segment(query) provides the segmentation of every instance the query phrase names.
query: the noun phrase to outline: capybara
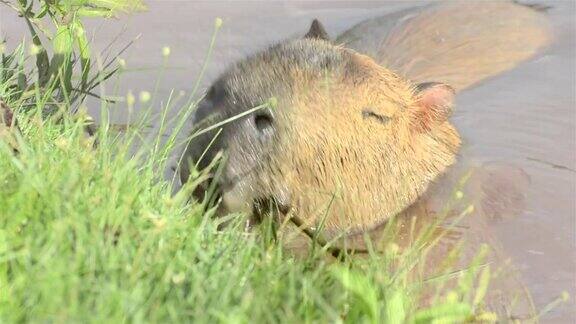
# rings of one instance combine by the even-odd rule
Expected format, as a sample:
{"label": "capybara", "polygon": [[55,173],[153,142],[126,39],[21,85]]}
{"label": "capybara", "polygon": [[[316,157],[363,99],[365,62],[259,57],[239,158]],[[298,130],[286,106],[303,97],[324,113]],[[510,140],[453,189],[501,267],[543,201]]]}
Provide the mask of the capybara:
{"label": "capybara", "polygon": [[333,41],[327,40],[327,34],[317,20],[303,39],[285,41],[237,62],[214,82],[199,105],[193,119],[196,131],[223,121],[229,121],[193,139],[186,148],[180,173],[183,183],[188,179],[191,167],[205,168],[219,151],[225,153],[221,175],[215,178],[222,196],[222,210],[255,213],[262,201],[275,201],[278,218],[297,218],[303,227],[314,229],[322,227],[326,236],[364,232],[385,222],[417,201],[434,181],[455,163],[461,142],[458,132],[450,122],[455,93],[510,68],[529,58],[549,41],[549,29],[543,14],[528,7],[509,2],[459,2],[435,4],[426,8],[411,9],[359,24]]}

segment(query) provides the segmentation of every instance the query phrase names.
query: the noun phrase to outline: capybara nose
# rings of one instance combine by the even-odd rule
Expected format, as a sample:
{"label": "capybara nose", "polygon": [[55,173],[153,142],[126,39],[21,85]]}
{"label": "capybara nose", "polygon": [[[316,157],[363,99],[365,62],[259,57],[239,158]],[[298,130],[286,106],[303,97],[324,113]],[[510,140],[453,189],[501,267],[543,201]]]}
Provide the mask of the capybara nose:
{"label": "capybara nose", "polygon": [[257,133],[261,136],[267,136],[271,134],[274,130],[274,118],[271,112],[263,110],[265,111],[259,111],[254,114],[253,119],[253,124]]}

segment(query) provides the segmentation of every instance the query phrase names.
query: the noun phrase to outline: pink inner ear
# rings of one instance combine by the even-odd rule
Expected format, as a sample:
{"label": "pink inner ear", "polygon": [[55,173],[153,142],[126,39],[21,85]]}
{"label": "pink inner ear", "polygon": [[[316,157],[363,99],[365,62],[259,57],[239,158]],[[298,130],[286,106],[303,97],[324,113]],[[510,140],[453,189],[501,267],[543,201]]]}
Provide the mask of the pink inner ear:
{"label": "pink inner ear", "polygon": [[443,84],[438,84],[440,85],[435,85],[421,91],[421,97],[420,101],[421,105],[428,107],[435,106],[451,106],[454,98],[454,90],[450,87]]}
{"label": "pink inner ear", "polygon": [[455,92],[453,88],[445,84],[437,83],[426,87],[418,92],[417,95],[419,98],[417,102],[417,110],[415,114],[415,124],[419,131],[426,132],[431,130],[435,125],[439,125],[446,121],[451,114],[452,110]]}

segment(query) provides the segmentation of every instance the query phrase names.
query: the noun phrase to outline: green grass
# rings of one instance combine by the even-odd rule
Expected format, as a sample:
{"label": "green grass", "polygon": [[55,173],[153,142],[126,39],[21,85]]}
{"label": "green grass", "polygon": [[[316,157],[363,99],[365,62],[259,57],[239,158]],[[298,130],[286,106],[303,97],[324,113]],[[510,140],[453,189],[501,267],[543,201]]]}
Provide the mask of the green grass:
{"label": "green grass", "polygon": [[[425,229],[413,246],[401,251],[392,243],[381,254],[373,251],[362,257],[345,256],[343,260],[335,260],[321,243],[297,256],[284,248],[283,236],[275,237],[272,224],[266,222],[249,234],[243,228],[245,215],[229,215],[229,226],[218,229],[224,220],[213,217],[216,207],[207,201],[190,201],[189,193],[207,174],[196,171],[182,191],[174,195],[171,182],[162,177],[169,158],[180,144],[176,135],[195,107],[193,99],[200,81],[185,104],[169,97],[159,117],[146,113],[141,123],[136,123],[120,137],[107,122],[109,106],[102,102],[102,123],[93,138],[84,133],[88,120],[82,112],[70,115],[79,105],[72,102],[63,84],[71,84],[65,77],[80,80],[82,75],[58,73],[53,85],[19,84],[26,59],[23,44],[3,67],[0,95],[15,107],[21,132],[12,131],[0,138],[0,322],[189,322],[319,322],[418,323],[493,320],[495,315],[484,311],[484,300],[490,279],[490,267],[478,267],[482,258],[455,276],[447,276],[425,281],[418,273],[434,241],[430,235],[432,228]],[[160,124],[159,134],[174,126],[173,135],[162,141],[160,136],[143,139],[145,126],[150,122]],[[169,112],[177,105],[182,106],[175,122],[168,120]],[[124,101],[131,109],[137,99],[129,94]],[[156,96],[153,92],[149,105],[155,105]],[[142,101],[150,101],[150,95],[141,96]],[[9,145],[17,142],[18,153]],[[208,51],[208,57],[215,39],[215,33]],[[142,147],[133,154],[135,145]]]}
{"label": "green grass", "polygon": [[231,218],[233,224],[219,231],[218,226],[222,221],[212,217],[214,209],[203,202],[188,201],[187,193],[205,175],[199,171],[181,193],[173,196],[170,183],[161,177],[171,147],[151,145],[137,154],[128,154],[131,144],[139,134],[137,128],[131,135],[117,136],[105,126],[96,134],[97,144],[84,134],[85,117],[77,116],[42,120],[40,103],[36,110],[18,115],[22,135],[16,134],[19,153],[14,153],[4,140],[0,144],[0,322],[100,322],[107,321],[182,322],[194,319],[200,322],[317,322],[428,322],[433,319],[468,320],[487,315],[481,311],[483,292],[487,285],[486,278],[479,281],[480,289],[476,290],[478,270],[470,270],[461,280],[466,283],[450,291],[438,291],[439,297],[431,307],[424,307],[420,300],[423,289],[440,290],[442,283],[427,284],[413,279],[417,260],[426,256],[415,247],[402,252],[373,253],[366,257],[336,261],[320,246],[297,258],[282,247],[282,241],[275,240],[266,226],[250,234],[243,231],[241,214]]}

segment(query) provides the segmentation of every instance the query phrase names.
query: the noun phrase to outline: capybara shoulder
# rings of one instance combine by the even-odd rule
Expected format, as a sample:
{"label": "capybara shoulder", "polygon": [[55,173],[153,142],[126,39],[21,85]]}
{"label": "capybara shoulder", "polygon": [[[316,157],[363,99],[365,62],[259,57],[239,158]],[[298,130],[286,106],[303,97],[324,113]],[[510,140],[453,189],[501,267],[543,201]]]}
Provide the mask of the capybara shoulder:
{"label": "capybara shoulder", "polygon": [[532,7],[509,1],[450,1],[421,7],[412,8],[362,22],[340,35],[335,42],[371,56],[379,63],[416,82],[435,80],[447,83],[459,91],[474,85],[483,80],[503,72],[530,58],[550,43],[551,37],[551,27],[545,13]]}

